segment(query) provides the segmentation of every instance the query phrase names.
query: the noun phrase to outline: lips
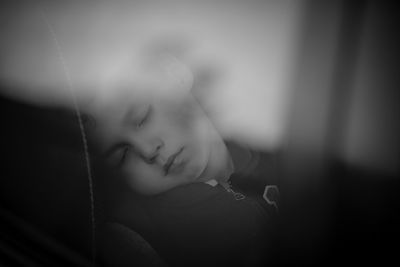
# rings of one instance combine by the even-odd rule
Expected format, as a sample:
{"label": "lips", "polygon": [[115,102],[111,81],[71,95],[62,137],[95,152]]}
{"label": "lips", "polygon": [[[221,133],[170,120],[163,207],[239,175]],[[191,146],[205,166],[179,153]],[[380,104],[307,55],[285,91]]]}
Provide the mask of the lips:
{"label": "lips", "polygon": [[173,154],[168,158],[166,163],[165,163],[163,167],[165,177],[168,173],[169,173],[171,169],[180,164],[181,163],[177,163],[176,160],[177,156],[183,151],[183,147],[177,151],[177,152]]}

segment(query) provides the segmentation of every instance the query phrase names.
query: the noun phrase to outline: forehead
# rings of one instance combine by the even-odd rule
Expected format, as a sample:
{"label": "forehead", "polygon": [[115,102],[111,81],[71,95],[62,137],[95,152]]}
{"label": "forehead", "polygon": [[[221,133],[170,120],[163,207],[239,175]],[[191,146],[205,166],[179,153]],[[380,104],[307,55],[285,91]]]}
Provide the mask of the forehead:
{"label": "forehead", "polygon": [[189,93],[193,84],[193,74],[190,69],[185,63],[178,59],[173,54],[156,52],[142,48],[137,51],[130,57],[123,60],[112,68],[101,80],[100,87],[94,88],[93,91],[97,111],[114,105],[121,106],[128,104],[133,105],[145,101],[157,99],[180,98],[181,95]]}
{"label": "forehead", "polygon": [[138,110],[145,106],[152,105],[159,107],[177,106],[177,103],[187,98],[189,94],[185,93],[168,92],[168,91],[163,92],[155,88],[143,86],[142,87],[130,86],[124,86],[103,94],[98,95],[94,100],[90,109],[90,113],[94,115],[95,118],[104,119],[111,117],[118,117],[128,110],[128,109],[133,111]]}

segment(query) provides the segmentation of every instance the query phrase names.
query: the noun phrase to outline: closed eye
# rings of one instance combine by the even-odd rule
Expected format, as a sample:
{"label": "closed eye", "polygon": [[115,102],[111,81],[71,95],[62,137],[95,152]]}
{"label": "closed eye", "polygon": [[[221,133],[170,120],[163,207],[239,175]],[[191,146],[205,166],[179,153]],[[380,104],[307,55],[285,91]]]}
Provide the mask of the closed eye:
{"label": "closed eye", "polygon": [[130,146],[126,146],[122,148],[120,160],[119,159],[118,166],[124,165],[123,164],[125,161],[127,157],[129,152],[130,152],[131,148]]}
{"label": "closed eye", "polygon": [[144,113],[139,120],[140,121],[136,124],[136,128],[139,129],[143,127],[148,120],[151,114],[152,110],[151,106],[149,105]]}

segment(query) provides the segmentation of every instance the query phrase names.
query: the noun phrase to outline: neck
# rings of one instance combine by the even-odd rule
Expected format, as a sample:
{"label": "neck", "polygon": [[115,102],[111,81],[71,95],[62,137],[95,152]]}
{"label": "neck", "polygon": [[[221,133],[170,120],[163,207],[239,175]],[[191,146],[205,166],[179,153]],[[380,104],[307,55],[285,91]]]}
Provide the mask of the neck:
{"label": "neck", "polygon": [[226,182],[234,171],[234,165],[228,150],[224,142],[220,139],[213,144],[210,157],[209,163],[207,169],[204,174],[202,179],[199,180],[203,182],[214,179],[220,182],[224,181]]}

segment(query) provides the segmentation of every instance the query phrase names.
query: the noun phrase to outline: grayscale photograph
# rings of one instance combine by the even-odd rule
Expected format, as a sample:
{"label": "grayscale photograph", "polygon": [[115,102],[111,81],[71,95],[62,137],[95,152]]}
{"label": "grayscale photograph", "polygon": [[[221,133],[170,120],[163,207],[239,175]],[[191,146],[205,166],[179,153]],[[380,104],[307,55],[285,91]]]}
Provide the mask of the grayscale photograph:
{"label": "grayscale photograph", "polygon": [[203,266],[331,266],[396,265],[400,238],[399,122],[400,46],[395,5],[383,1],[307,0],[52,0],[2,1],[0,5],[0,109],[1,135],[0,214],[0,266]]}

